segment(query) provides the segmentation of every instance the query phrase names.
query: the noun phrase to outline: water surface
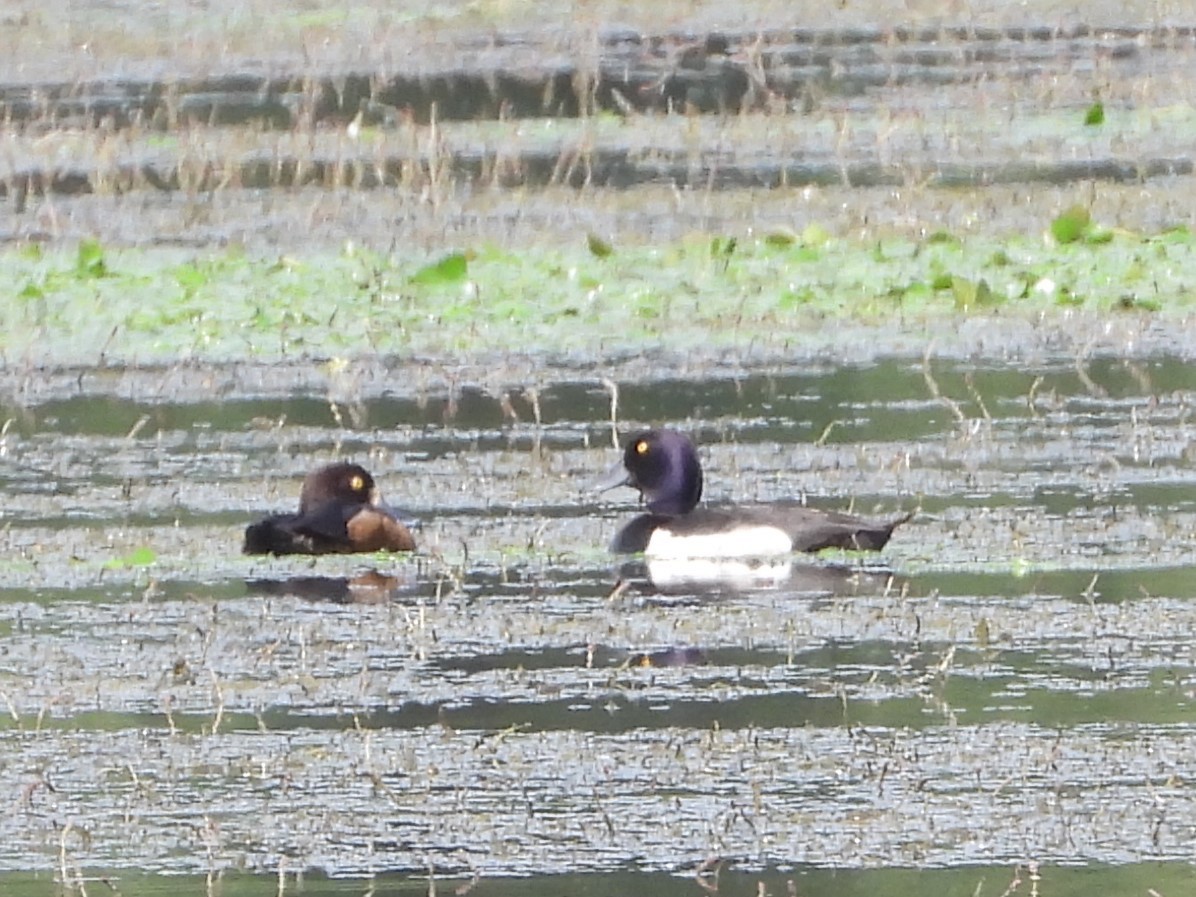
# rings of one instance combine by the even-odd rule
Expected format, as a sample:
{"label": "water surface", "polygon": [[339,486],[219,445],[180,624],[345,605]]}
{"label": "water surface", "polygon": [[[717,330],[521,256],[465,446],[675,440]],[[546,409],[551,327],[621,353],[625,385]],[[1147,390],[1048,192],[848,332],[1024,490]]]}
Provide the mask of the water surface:
{"label": "water surface", "polygon": [[[303,892],[342,893],[342,877],[381,876],[380,889],[428,875],[581,891],[635,884],[691,894],[698,871],[752,888],[757,880],[811,894],[933,885],[994,894],[1038,863],[1044,893],[1080,892],[1094,872],[1129,889],[1190,882],[1193,720],[1193,482],[1189,470],[1193,368],[1178,356],[1050,358],[1029,365],[896,356],[841,367],[817,361],[619,383],[619,431],[670,421],[701,443],[711,502],[793,499],[881,514],[918,509],[880,557],[822,556],[709,583],[607,556],[603,546],[635,508],[634,495],[583,490],[613,460],[610,389],[584,370],[538,385],[539,425],[521,389],[408,387],[399,369],[359,395],[357,416],[335,415],[326,393],[264,389],[252,397],[171,401],[155,390],[163,375],[113,371],[11,407],[3,447],[7,559],[0,571],[1,733],[14,787],[14,810],[0,821],[11,888],[38,888],[25,874],[120,874],[122,893],[154,893],[153,872],[183,873],[202,892],[208,875],[230,876],[221,893],[251,894],[283,872],[307,872]],[[293,504],[303,472],[337,455],[372,467],[390,498],[425,520],[414,558],[255,559],[238,555],[241,527],[255,516]]]}

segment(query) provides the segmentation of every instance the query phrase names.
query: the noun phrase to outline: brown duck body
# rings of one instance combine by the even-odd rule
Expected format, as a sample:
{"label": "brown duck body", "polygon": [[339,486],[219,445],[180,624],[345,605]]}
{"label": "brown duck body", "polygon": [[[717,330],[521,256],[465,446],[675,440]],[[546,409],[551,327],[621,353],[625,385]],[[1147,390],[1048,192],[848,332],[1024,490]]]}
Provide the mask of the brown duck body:
{"label": "brown duck body", "polygon": [[373,477],[359,465],[340,463],[322,467],[308,474],[302,487],[299,512],[272,515],[246,528],[243,549],[245,554],[305,554],[364,553],[382,551],[410,551],[416,548],[410,529],[395,511],[383,502]]}

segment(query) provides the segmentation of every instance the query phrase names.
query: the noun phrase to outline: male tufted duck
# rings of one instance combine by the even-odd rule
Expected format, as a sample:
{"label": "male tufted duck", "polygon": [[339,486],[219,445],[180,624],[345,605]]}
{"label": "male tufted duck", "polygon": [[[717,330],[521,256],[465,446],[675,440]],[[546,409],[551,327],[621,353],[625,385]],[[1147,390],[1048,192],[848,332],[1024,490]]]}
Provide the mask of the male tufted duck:
{"label": "male tufted duck", "polygon": [[627,442],[622,461],[597,486],[600,491],[625,485],[639,489],[649,511],[630,521],[617,534],[610,548],[615,553],[642,553],[658,557],[758,557],[778,555],[794,551],[813,552],[828,548],[881,550],[896,526],[912,518],[912,513],[886,521],[870,520],[844,513],[793,506],[766,506],[723,508],[697,508],[703,488],[702,468],[693,444],[686,436],[669,428],[636,432]]}

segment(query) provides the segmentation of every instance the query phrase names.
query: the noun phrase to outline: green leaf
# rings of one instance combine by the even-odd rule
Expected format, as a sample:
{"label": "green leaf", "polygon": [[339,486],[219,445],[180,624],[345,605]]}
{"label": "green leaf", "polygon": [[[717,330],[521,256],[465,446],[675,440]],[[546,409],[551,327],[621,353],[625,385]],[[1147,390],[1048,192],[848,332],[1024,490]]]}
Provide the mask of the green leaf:
{"label": "green leaf", "polygon": [[432,264],[426,266],[415,272],[410,279],[412,283],[430,285],[455,283],[464,279],[468,272],[468,261],[465,253],[453,253]]}
{"label": "green leaf", "polygon": [[634,313],[637,318],[644,319],[657,319],[661,317],[662,313],[661,303],[655,295],[647,294],[637,300],[634,307]]}
{"label": "green leaf", "polygon": [[1169,227],[1164,230],[1158,235],[1154,239],[1160,242],[1167,243],[1189,243],[1192,239],[1192,232],[1185,224],[1178,224]]}
{"label": "green leaf", "polygon": [[816,223],[811,223],[802,230],[801,237],[801,242],[804,246],[811,247],[823,246],[830,241],[831,237],[828,231],[820,225]]}
{"label": "green leaf", "polygon": [[787,228],[778,228],[766,233],[763,239],[765,244],[772,247],[781,248],[790,246],[797,242],[799,238],[793,231]]}
{"label": "green leaf", "polygon": [[1051,233],[1058,244],[1068,244],[1080,240],[1089,230],[1091,226],[1091,219],[1089,211],[1085,207],[1078,205],[1072,205],[1051,222]]}
{"label": "green leaf", "polygon": [[1058,289],[1056,297],[1056,301],[1058,305],[1077,307],[1083,305],[1084,301],[1084,297],[1076,293],[1069,287],[1065,285],[1061,285]]}
{"label": "green leaf", "polygon": [[956,278],[948,272],[942,271],[937,271],[932,274],[931,281],[931,288],[936,291],[954,289]]}
{"label": "green leaf", "polygon": [[784,310],[788,310],[811,303],[817,298],[813,289],[809,286],[800,288],[788,288],[781,291],[777,301],[777,308]]}
{"label": "green leaf", "polygon": [[1156,312],[1161,310],[1161,303],[1155,300],[1145,299],[1132,295],[1126,294],[1119,297],[1114,304],[1114,308],[1122,310],[1133,311],[1143,311]]}
{"label": "green leaf", "polygon": [[77,253],[76,264],[76,273],[79,277],[87,279],[103,277],[108,274],[102,246],[97,240],[85,239],[80,242]]}
{"label": "green leaf", "polygon": [[122,557],[109,559],[104,566],[109,569],[124,569],[132,567],[142,567],[151,565],[156,561],[157,556],[153,549],[147,546],[142,546]]}
{"label": "green leaf", "polygon": [[951,290],[953,294],[955,307],[962,310],[974,307],[977,303],[978,288],[976,283],[963,277],[955,276],[951,278]]}
{"label": "green leaf", "polygon": [[733,255],[737,247],[737,238],[733,237],[714,237],[711,242],[711,256],[716,259],[727,260]]}
{"label": "green leaf", "polygon": [[179,285],[186,291],[193,292],[205,285],[209,279],[207,273],[193,264],[184,264],[175,269],[175,277]]}
{"label": "green leaf", "polygon": [[953,277],[952,282],[952,288],[956,309],[968,309],[995,306],[999,301],[999,297],[991,288],[985,279],[974,281],[961,277]]}
{"label": "green leaf", "polygon": [[994,293],[986,279],[981,278],[976,285],[975,298],[975,302],[977,306],[986,307],[996,305],[998,301],[998,295]]}
{"label": "green leaf", "polygon": [[587,234],[587,246],[592,255],[600,259],[604,259],[613,254],[614,250],[612,244],[592,232]]}
{"label": "green leaf", "polygon": [[1103,124],[1105,120],[1105,115],[1103,103],[1098,100],[1088,107],[1085,114],[1084,121],[1084,126],[1099,126]]}

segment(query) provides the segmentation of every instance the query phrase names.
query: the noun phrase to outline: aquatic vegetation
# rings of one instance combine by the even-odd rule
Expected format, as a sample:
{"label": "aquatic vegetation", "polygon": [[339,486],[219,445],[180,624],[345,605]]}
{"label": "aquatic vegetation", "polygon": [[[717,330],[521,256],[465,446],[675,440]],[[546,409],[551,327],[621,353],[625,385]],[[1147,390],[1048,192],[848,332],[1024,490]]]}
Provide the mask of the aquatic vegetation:
{"label": "aquatic vegetation", "polygon": [[141,567],[151,565],[157,560],[157,554],[150,546],[142,546],[123,556],[107,561],[108,566],[117,569],[129,567]]}
{"label": "aquatic vegetation", "polygon": [[188,255],[177,250],[110,250],[91,240],[73,250],[6,250],[0,272],[0,322],[4,356],[11,362],[36,357],[40,363],[146,363],[185,359],[218,361],[240,358],[330,357],[373,352],[434,354],[542,349],[554,353],[755,342],[762,345],[795,339],[811,315],[906,327],[995,309],[1041,314],[1055,306],[1162,312],[1191,310],[1192,298],[1184,273],[1196,267],[1196,244],[1184,228],[1143,236],[1097,225],[1083,207],[1072,207],[1049,223],[1049,237],[963,238],[938,230],[919,242],[898,239],[865,243],[834,238],[815,223],[798,233],[775,230],[750,238],[739,235],[698,236],[662,245],[613,245],[588,235],[567,249],[473,247],[432,258],[377,253],[349,246],[337,253],[268,259],[233,250]]}

